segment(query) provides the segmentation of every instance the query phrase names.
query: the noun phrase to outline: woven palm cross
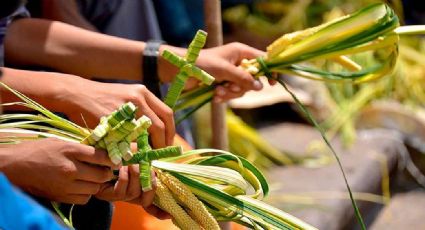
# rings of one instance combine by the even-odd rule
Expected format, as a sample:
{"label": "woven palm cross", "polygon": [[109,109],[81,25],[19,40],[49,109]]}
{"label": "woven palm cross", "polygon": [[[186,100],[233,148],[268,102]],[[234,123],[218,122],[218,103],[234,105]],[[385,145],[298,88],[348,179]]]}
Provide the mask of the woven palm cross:
{"label": "woven palm cross", "polygon": [[164,101],[170,108],[174,107],[178,99],[184,88],[185,84],[187,80],[190,76],[194,77],[199,80],[203,83],[208,85],[212,84],[215,79],[209,74],[195,65],[195,62],[198,57],[201,50],[204,46],[206,41],[207,33],[201,30],[198,30],[194,38],[190,44],[188,48],[187,52],[184,58],[181,57],[167,50],[164,50],[162,57],[169,62],[179,68],[179,71],[175,77],[166,96]]}

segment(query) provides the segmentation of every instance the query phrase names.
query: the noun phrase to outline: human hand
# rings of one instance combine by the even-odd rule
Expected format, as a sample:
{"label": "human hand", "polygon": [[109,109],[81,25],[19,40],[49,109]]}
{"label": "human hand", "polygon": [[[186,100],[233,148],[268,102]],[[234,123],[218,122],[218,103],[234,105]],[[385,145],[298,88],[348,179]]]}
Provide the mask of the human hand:
{"label": "human hand", "polygon": [[261,82],[257,80],[250,74],[239,67],[238,67],[243,59],[252,59],[264,55],[264,52],[240,43],[230,43],[225,45],[204,50],[202,50],[197,61],[197,65],[215,77],[217,82],[227,82],[216,87],[214,101],[219,102],[226,101],[230,99],[239,97],[249,90],[261,90],[262,86]]}
{"label": "human hand", "polygon": [[[226,101],[230,99],[239,97],[249,90],[261,90],[262,86],[261,82],[255,79],[251,74],[239,67],[243,59],[253,59],[265,55],[265,53],[261,51],[241,43],[234,42],[221,46],[208,49],[202,50],[195,64],[210,74],[215,77],[217,82],[223,83],[216,87],[214,101],[219,102]],[[162,81],[167,82],[171,81],[170,76],[176,73],[171,70],[174,68],[167,64],[163,59],[159,59],[159,73]],[[185,50],[169,46],[164,46],[160,49],[168,49],[180,55],[184,55]],[[198,82],[195,78],[190,78],[187,83],[186,88],[194,88],[198,83]],[[274,82],[269,83],[274,84]]]}
{"label": "human hand", "polygon": [[[138,108],[137,113],[137,117],[144,115],[148,116],[152,121],[152,125],[149,130],[152,139],[152,143],[155,148],[160,148],[172,144],[175,133],[175,128],[172,110],[152,94],[145,86],[138,84],[122,84],[102,83],[88,80],[72,75],[49,72],[40,72],[16,70],[7,68],[0,69],[5,73],[1,81],[30,97],[52,111],[65,113],[71,120],[84,127],[93,128],[99,123],[101,117],[109,114],[127,102],[133,102]],[[3,102],[14,102],[19,100],[14,94],[3,88],[0,91]],[[22,105],[15,108],[7,107],[11,109],[22,109]]]}
{"label": "human hand", "polygon": [[100,190],[95,196],[99,199],[110,201],[126,201],[135,204],[140,205],[149,213],[157,218],[162,219],[170,218],[169,214],[156,207],[153,203],[156,187],[156,177],[152,172],[152,190],[144,192],[141,189],[139,178],[139,169],[138,165],[130,165],[121,167],[119,171],[119,175],[117,181],[113,183],[110,182],[104,183]]}
{"label": "human hand", "polygon": [[47,139],[26,142],[0,149],[0,156],[3,156],[0,165],[0,171],[4,172],[11,182],[28,192],[34,195],[46,198],[50,200],[64,203],[83,204],[87,203],[91,196],[97,193],[100,189],[102,184],[112,179],[113,176],[111,168],[117,167],[110,161],[106,152],[85,145],[64,141],[54,138],[45,138]]}
{"label": "human hand", "polygon": [[149,130],[153,148],[161,148],[172,144],[175,133],[175,127],[173,115],[173,111],[154,95],[144,86],[139,84],[124,84],[102,83],[87,80],[78,78],[71,87],[66,89],[66,96],[62,97],[70,106],[67,107],[65,113],[74,121],[82,125],[87,124],[90,128],[94,128],[98,124],[101,117],[109,114],[123,104],[127,102],[133,102],[138,108],[136,114],[137,118],[143,115],[147,116],[152,120],[152,124]]}

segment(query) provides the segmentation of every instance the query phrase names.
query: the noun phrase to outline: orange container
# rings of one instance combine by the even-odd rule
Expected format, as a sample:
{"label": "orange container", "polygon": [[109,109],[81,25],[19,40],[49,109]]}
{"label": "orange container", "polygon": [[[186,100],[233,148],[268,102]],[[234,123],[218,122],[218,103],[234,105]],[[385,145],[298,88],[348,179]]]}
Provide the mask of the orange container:
{"label": "orange container", "polygon": [[[160,220],[152,216],[146,212],[144,210],[141,206],[136,205],[125,202],[114,202],[114,214],[113,214],[111,230],[177,230],[178,228],[173,224],[171,220]],[[178,136],[176,136],[174,141],[176,145],[182,146],[185,151],[193,149],[185,140]],[[231,230],[240,230],[245,229],[244,227],[233,223],[232,224]]]}

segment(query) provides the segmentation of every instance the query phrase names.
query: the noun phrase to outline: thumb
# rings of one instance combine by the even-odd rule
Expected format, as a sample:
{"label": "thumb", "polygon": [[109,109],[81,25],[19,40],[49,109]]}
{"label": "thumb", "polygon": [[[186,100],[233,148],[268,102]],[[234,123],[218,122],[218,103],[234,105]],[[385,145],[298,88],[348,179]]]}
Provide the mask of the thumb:
{"label": "thumb", "polygon": [[254,59],[266,55],[266,52],[260,50],[249,46],[241,43],[238,43],[239,56],[238,65],[244,59]]}

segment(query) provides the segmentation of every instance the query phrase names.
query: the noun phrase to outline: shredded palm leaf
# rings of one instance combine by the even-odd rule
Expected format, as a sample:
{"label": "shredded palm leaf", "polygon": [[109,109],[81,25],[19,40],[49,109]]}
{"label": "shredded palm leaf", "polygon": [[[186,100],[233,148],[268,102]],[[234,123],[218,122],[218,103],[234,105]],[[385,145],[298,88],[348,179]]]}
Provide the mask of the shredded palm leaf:
{"label": "shredded palm leaf", "polygon": [[[142,188],[149,186],[151,169],[158,173],[169,173],[185,184],[207,208],[216,220],[235,221],[253,229],[315,229],[315,228],[282,211],[260,201],[269,191],[268,183],[262,173],[252,164],[243,158],[222,150],[210,149],[200,149],[181,153],[181,148],[172,146],[162,149],[152,149],[148,146],[146,132],[139,130],[136,123],[131,130],[140,132],[138,138],[138,152],[133,154],[129,161],[124,160],[124,164],[137,163],[148,166],[141,169],[141,184]],[[37,110],[41,115],[20,114],[13,116],[9,114],[0,115],[0,132],[15,135],[14,140],[25,141],[48,137],[55,137],[67,141],[78,142],[89,144],[86,140],[90,136],[99,141],[90,144],[109,151],[107,142],[102,148],[99,143],[105,138],[112,135],[111,139],[118,138],[124,138],[112,131],[123,126],[123,121],[131,121],[133,116],[121,116],[130,113],[123,113],[123,109],[133,107],[124,105],[105,120],[113,120],[116,125],[107,132],[102,137],[93,135],[93,131],[81,127],[65,119],[58,119],[53,113],[16,91],[1,83],[5,87],[24,101],[20,105]],[[72,222],[59,212],[64,221],[72,227]],[[10,136],[0,137],[0,142],[9,141]],[[115,120],[120,113],[122,121]],[[58,210],[58,204],[54,203],[54,207]]]}

